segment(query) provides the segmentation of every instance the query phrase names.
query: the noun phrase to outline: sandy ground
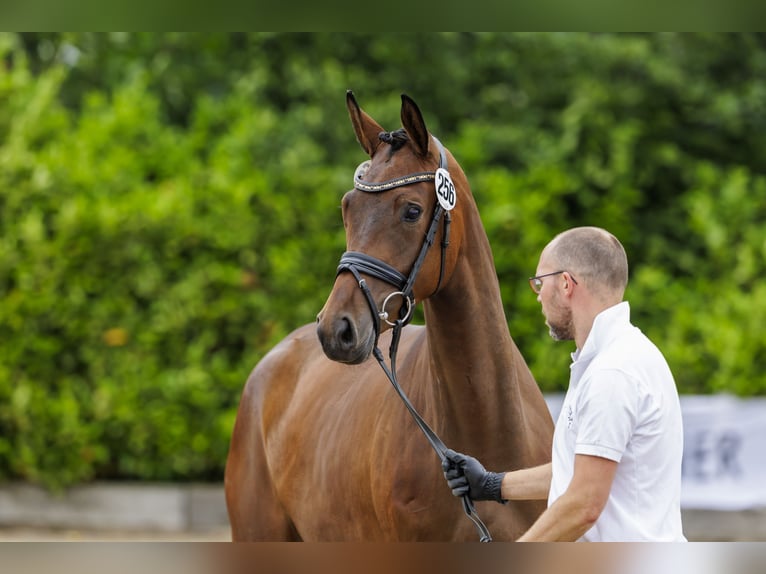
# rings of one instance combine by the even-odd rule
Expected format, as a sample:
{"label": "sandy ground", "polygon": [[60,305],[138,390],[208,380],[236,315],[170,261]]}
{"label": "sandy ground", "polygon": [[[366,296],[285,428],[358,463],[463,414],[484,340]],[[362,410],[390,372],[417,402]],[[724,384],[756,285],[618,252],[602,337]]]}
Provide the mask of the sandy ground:
{"label": "sandy ground", "polygon": [[86,530],[30,528],[0,528],[0,542],[94,542],[98,541],[111,542],[125,541],[130,542],[226,542],[230,541],[230,531],[228,527],[202,532],[134,531],[103,531],[99,532]]}

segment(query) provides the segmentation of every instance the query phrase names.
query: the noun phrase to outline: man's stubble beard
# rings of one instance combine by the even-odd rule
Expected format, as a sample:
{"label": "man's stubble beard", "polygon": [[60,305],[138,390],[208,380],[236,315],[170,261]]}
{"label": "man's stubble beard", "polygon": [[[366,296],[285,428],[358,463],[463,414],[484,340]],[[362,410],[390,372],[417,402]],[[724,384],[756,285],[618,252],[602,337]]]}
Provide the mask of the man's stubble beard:
{"label": "man's stubble beard", "polygon": [[574,340],[574,329],[572,313],[570,309],[560,305],[556,301],[554,305],[556,318],[553,317],[553,313],[548,317],[546,322],[549,328],[549,333],[553,340],[560,341],[569,341]]}

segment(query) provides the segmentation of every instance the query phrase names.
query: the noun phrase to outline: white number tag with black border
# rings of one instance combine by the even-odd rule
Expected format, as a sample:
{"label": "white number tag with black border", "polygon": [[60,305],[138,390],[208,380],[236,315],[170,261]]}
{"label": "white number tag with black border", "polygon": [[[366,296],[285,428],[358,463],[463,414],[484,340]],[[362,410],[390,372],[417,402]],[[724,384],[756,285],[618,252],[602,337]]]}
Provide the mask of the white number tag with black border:
{"label": "white number tag with black border", "polygon": [[435,185],[436,195],[440,205],[447,211],[451,211],[456,206],[456,194],[455,187],[447,170],[443,168],[437,168],[435,176]]}

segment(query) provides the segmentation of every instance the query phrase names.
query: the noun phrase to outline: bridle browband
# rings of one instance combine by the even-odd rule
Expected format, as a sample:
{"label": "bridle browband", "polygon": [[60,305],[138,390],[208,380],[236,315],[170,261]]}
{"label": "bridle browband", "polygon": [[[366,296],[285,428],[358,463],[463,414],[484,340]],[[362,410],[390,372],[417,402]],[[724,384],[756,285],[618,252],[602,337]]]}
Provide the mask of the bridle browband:
{"label": "bridle browband", "polygon": [[[402,328],[412,319],[415,303],[413,292],[415,282],[429,249],[433,243],[440,219],[444,218],[444,230],[441,243],[441,262],[438,283],[432,295],[439,290],[444,274],[446,251],[448,246],[451,217],[450,213],[437,201],[428,231],[417,257],[407,277],[384,261],[360,252],[348,251],[341,256],[336,275],[346,271],[352,274],[365,297],[372,315],[375,334],[373,354],[417,424],[443,463],[446,459],[447,447],[416,410],[398,383],[396,372],[396,357]],[[366,181],[362,179],[369,165],[369,159],[358,167],[354,176],[354,188],[367,193],[378,193],[418,183],[436,180],[437,171],[418,172],[378,183]],[[362,274],[372,276],[393,286],[397,289],[386,297],[379,311],[371,292]],[[469,495],[465,494],[462,498],[464,512],[478,529],[481,542],[491,542],[492,538],[487,528],[478,516]],[[393,327],[392,338],[389,353],[391,364],[390,369],[386,364],[382,353],[378,346],[381,324],[381,319]],[[389,316],[385,309],[388,302],[393,296],[401,296],[405,303],[400,307],[399,316],[394,322],[389,321]],[[436,137],[432,135],[439,152],[439,169],[447,170],[447,157],[444,147]]]}
{"label": "bridle browband", "polygon": [[[355,188],[368,193],[375,193],[385,191],[399,187],[427,181],[433,181],[435,178],[435,172],[430,171],[416,173],[379,183],[371,183],[361,180],[361,175],[356,176],[354,182]],[[369,160],[363,163],[360,167],[369,165]],[[441,161],[440,162],[440,167],[443,167]],[[361,170],[357,169],[358,175]]]}

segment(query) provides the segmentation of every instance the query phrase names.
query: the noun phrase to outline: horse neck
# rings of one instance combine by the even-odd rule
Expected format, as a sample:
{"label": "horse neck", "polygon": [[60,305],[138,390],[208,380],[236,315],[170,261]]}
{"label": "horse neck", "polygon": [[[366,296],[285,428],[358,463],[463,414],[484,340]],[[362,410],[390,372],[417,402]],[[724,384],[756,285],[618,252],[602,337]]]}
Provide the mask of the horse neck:
{"label": "horse neck", "polygon": [[515,433],[513,427],[523,424],[523,386],[535,385],[508,331],[491,249],[475,206],[470,204],[464,227],[464,235],[455,269],[449,281],[437,294],[425,301],[424,308],[432,366],[438,382],[433,388],[433,399],[437,408],[459,427],[451,430],[467,445],[504,443],[503,450],[508,448],[507,439],[498,440],[496,433],[512,433],[509,438],[523,433]]}

